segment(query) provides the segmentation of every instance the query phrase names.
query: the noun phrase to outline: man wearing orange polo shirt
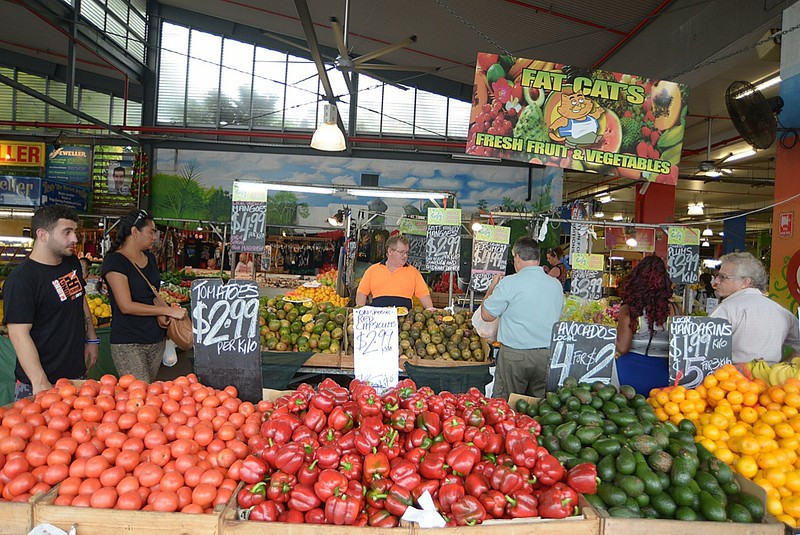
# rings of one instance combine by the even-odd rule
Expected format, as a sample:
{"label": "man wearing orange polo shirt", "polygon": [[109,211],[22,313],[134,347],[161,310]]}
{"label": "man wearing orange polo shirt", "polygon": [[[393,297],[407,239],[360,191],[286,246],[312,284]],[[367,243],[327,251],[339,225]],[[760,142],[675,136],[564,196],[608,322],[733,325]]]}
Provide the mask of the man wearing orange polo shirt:
{"label": "man wearing orange polo shirt", "polygon": [[428,287],[418,270],[407,263],[409,251],[409,243],[407,238],[399,234],[390,237],[386,243],[387,258],[383,262],[370,266],[366,271],[359,285],[356,296],[356,306],[366,305],[368,295],[372,296],[372,306],[381,307],[393,306],[411,308],[413,295],[417,297],[426,309],[434,309]]}

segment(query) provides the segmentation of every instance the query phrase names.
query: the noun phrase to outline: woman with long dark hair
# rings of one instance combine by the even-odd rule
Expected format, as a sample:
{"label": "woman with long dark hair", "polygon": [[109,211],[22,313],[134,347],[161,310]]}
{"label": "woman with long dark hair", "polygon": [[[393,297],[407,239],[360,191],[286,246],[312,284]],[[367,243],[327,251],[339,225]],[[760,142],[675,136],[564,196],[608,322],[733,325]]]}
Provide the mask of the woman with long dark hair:
{"label": "woman with long dark hair", "polygon": [[119,375],[130,374],[149,383],[155,380],[161,364],[166,340],[166,331],[159,326],[156,316],[163,315],[181,320],[186,313],[186,309],[167,306],[157,306],[153,304],[154,297],[153,288],[160,288],[160,274],[155,256],[150,251],[154,243],[156,231],[153,216],[147,210],[133,210],[120,219],[117,229],[117,236],[112,248],[112,252],[105,257],[102,266],[103,277],[109,290],[112,313],[111,338],[111,355]]}
{"label": "woman with long dark hair", "polygon": [[627,384],[633,386],[637,392],[647,396],[652,388],[668,386],[669,378],[669,341],[667,327],[669,317],[680,313],[678,307],[671,301],[672,293],[672,285],[664,262],[659,256],[648,256],[638,263],[628,276],[623,280],[618,289],[622,302],[618,317],[616,348],[620,356],[617,361],[617,371],[620,384]]}

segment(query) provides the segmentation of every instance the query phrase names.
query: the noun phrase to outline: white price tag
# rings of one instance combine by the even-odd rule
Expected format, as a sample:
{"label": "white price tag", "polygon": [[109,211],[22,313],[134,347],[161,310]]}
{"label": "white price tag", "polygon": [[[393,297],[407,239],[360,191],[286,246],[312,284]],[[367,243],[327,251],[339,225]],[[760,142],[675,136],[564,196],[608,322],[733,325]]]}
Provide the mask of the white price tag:
{"label": "white price tag", "polygon": [[368,383],[379,390],[393,386],[398,382],[398,365],[399,353],[397,308],[362,307],[353,310],[354,316],[353,320],[354,367],[355,377]]}

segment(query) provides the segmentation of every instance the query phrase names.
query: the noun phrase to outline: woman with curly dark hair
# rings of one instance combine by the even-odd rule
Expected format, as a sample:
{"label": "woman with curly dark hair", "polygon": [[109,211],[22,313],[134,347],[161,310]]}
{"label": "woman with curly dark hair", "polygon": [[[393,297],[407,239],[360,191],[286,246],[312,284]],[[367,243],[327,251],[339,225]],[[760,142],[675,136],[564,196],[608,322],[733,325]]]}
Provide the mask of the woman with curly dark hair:
{"label": "woman with curly dark hair", "polygon": [[652,388],[667,386],[669,379],[668,359],[669,355],[669,341],[667,328],[668,318],[674,315],[680,315],[680,311],[675,303],[671,301],[672,293],[672,285],[664,262],[659,256],[648,256],[639,262],[619,286],[619,293],[622,300],[618,318],[616,348],[620,356],[617,361],[617,371],[620,384],[628,384],[634,387],[637,392],[647,396]]}

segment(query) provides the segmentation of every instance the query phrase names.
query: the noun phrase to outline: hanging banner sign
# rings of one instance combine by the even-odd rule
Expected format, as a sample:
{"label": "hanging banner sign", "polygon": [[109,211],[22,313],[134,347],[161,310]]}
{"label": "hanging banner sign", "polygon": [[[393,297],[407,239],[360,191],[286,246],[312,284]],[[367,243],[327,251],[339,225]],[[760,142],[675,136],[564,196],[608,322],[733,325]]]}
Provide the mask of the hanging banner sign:
{"label": "hanging banner sign", "polygon": [[426,256],[426,266],[429,271],[458,271],[460,264],[460,247],[461,209],[454,209],[428,208]]}
{"label": "hanging banner sign", "polygon": [[[615,227],[607,227],[605,230],[605,241],[607,249],[611,250],[622,251],[655,252],[655,228]],[[631,246],[626,241],[632,237],[636,240],[636,245]]]}
{"label": "hanging banner sign", "polygon": [[259,290],[256,283],[244,281],[232,280],[224,284],[218,279],[197,279],[191,285],[191,309],[194,337],[194,368],[199,380],[206,385],[221,389],[230,384],[237,387],[240,399],[256,403],[262,399],[262,373],[259,325]]}
{"label": "hanging banner sign", "polygon": [[[591,242],[590,225],[582,223],[572,223],[570,226],[570,250],[572,254],[579,253],[591,253]],[[586,202],[577,201],[572,204],[570,211],[570,219],[577,221],[584,221],[588,220],[588,216]]]}
{"label": "hanging banner sign", "polygon": [[570,293],[575,296],[594,300],[602,298],[603,290],[603,273],[605,262],[605,257],[601,254],[591,254],[577,253],[570,256],[572,268],[572,277]]}
{"label": "hanging banner sign", "polygon": [[49,180],[67,183],[74,185],[90,187],[91,183],[91,148],[87,146],[65,146],[55,147],[48,144],[47,149],[46,178]]}
{"label": "hanging banner sign", "polygon": [[695,228],[677,227],[669,227],[667,231],[668,241],[668,271],[671,282],[678,284],[693,284],[699,281],[699,268],[700,256],[699,252],[700,236],[700,230]]}
{"label": "hanging banner sign", "polygon": [[82,212],[87,211],[89,199],[89,190],[69,184],[47,180],[42,180],[41,206],[56,205],[66,206]]}
{"label": "hanging banner sign", "polygon": [[45,167],[45,143],[33,143],[9,141],[0,141],[0,166],[5,167],[13,166],[32,167]]}
{"label": "hanging banner sign", "polygon": [[[685,85],[614,72],[591,70],[550,62],[480,52],[477,57],[472,108],[466,154],[501,158],[675,185],[678,177],[678,166],[683,142],[688,90]],[[498,133],[498,117],[502,125]]]}
{"label": "hanging banner sign", "polygon": [[391,307],[367,307],[353,309],[354,369],[355,378],[366,382],[374,387],[379,391],[397,384],[399,375],[398,370],[399,353],[397,308]]}
{"label": "hanging banner sign", "polygon": [[702,383],[706,375],[723,366],[732,362],[732,325],[725,319],[718,318],[683,316],[674,316],[669,319],[669,371],[670,375],[669,384],[680,384],[689,389],[695,388]]}
{"label": "hanging banner sign", "polygon": [[263,253],[266,237],[266,210],[268,190],[261,184],[246,182],[234,181],[232,190],[231,227],[230,247],[232,252],[240,252]]}
{"label": "hanging banner sign", "polygon": [[399,231],[409,239],[409,250],[408,263],[421,271],[427,270],[426,265],[427,221],[419,219],[401,218],[399,226]]}
{"label": "hanging banner sign", "polygon": [[471,277],[471,288],[477,292],[485,293],[496,274],[504,275],[506,271],[507,259],[510,237],[510,227],[487,225],[483,225],[480,231],[475,232],[473,236],[473,243]]}
{"label": "hanging banner sign", "polygon": [[0,205],[7,206],[35,207],[40,205],[41,195],[41,185],[42,179],[38,177],[27,177],[0,175]]}
{"label": "hanging banner sign", "polygon": [[611,382],[614,371],[615,351],[617,328],[591,323],[567,322],[558,322],[553,326],[550,350],[551,355],[547,381],[547,391],[555,391],[562,385],[567,377],[573,377],[581,383],[589,383],[600,381],[607,384]]}

